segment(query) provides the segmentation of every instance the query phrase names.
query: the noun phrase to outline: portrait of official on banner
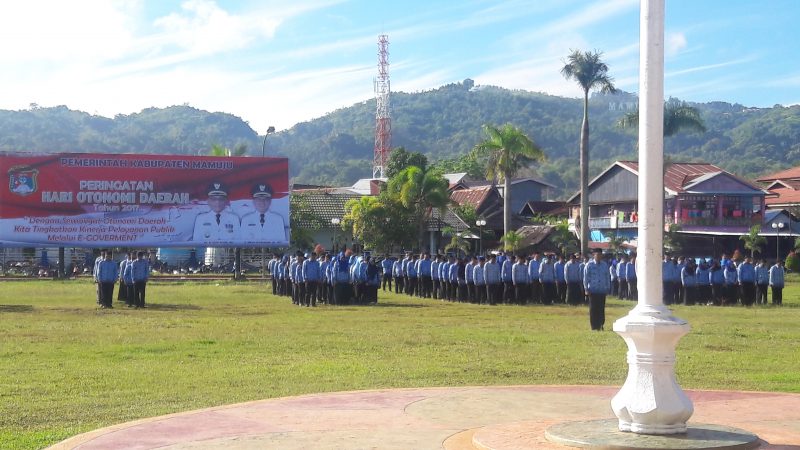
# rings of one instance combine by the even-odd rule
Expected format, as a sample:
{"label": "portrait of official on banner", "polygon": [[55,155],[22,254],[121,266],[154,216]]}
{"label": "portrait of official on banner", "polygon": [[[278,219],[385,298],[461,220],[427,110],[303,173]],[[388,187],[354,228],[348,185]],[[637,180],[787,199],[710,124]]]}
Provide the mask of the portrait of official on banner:
{"label": "portrait of official on banner", "polygon": [[7,177],[6,186],[0,193],[0,242],[8,246],[47,245],[90,247],[122,246],[131,247],[182,247],[200,245],[220,247],[285,247],[289,241],[288,162],[287,158],[265,158],[98,154],[39,154],[1,153],[0,172]]}

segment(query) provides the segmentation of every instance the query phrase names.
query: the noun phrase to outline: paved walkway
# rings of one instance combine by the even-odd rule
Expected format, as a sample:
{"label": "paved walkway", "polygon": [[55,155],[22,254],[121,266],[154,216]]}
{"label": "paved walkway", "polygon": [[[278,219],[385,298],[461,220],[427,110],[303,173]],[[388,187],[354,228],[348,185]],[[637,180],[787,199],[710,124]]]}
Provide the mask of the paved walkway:
{"label": "paved walkway", "polygon": [[[609,402],[618,387],[576,386],[500,386],[382,390],[310,395],[264,400],[187,412],[121,424],[79,435],[55,445],[51,449],[234,449],[238,450],[263,449],[475,449],[474,442],[493,443],[490,448],[510,448],[504,442],[520,442],[520,432],[526,445],[515,448],[546,449],[564,448],[545,441],[544,430],[552,424],[568,421],[614,417]],[[764,442],[761,448],[800,450],[800,395],[789,394],[723,391],[686,391],[696,407],[691,422],[720,424],[743,429],[758,435]],[[515,434],[512,441],[508,441],[508,433]]]}

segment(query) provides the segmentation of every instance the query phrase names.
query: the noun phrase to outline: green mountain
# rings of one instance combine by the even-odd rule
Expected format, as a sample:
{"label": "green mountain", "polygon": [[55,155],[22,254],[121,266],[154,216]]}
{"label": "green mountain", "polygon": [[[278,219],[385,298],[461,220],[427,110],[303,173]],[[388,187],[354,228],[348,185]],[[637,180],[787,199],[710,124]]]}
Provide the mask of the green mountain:
{"label": "green mountain", "polygon": [[[489,86],[475,86],[471,79],[423,92],[392,94],[393,146],[425,153],[432,161],[464,155],[483,137],[481,125],[511,123],[523,129],[546,153],[548,160],[531,171],[557,187],[561,196],[574,192],[578,184],[578,145],[582,112],[581,100]],[[68,151],[161,153],[166,154],[206,154],[212,145],[217,144],[232,148],[246,144],[249,155],[260,155],[263,141],[243,120],[230,114],[205,112],[188,106],[147,109],[137,114],[119,115],[112,119],[95,116],[63,107],[41,108],[35,106],[25,111],[0,111],[0,150],[50,152]],[[721,102],[691,104],[699,109],[708,129],[704,134],[680,134],[665,141],[665,151],[672,160],[712,162],[745,178],[800,164],[800,106],[755,108]],[[295,182],[343,185],[371,175],[375,100],[356,104],[269,136],[265,154],[290,157],[290,174]],[[590,101],[591,173],[597,174],[615,159],[636,157],[636,136],[634,130],[622,130],[615,125],[622,115],[636,108],[636,95],[621,93],[613,95],[594,95]]]}

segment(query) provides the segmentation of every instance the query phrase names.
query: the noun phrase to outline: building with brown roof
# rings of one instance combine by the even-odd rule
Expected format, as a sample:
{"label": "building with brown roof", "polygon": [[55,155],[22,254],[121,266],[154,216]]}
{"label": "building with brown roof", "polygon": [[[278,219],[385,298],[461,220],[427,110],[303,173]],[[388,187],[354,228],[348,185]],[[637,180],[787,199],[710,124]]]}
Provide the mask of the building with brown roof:
{"label": "building with brown roof", "polygon": [[[664,207],[664,219],[665,227],[675,224],[680,226],[681,233],[688,235],[739,236],[745,234],[753,224],[764,224],[765,198],[767,192],[751,182],[709,163],[670,163],[665,166],[664,181],[665,202]],[[612,232],[629,241],[635,242],[638,230],[638,163],[634,161],[617,161],[590,182],[589,187],[590,219],[590,241],[597,242],[607,241]],[[576,219],[579,214],[580,192],[568,199],[573,224],[579,223]]]}

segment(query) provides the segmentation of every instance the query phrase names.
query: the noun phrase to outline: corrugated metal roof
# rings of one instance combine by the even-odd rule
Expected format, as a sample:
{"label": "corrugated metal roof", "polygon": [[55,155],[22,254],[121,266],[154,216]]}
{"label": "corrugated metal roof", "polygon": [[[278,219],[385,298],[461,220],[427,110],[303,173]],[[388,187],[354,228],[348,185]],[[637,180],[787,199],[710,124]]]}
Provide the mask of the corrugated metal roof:
{"label": "corrugated metal roof", "polygon": [[477,186],[453,191],[450,195],[451,200],[459,205],[463,205],[465,204],[473,206],[476,210],[480,209],[483,203],[488,197],[493,187],[492,185],[485,185],[483,186]]}
{"label": "corrugated metal roof", "polygon": [[764,199],[767,205],[800,205],[800,191],[789,188],[782,188],[778,189],[771,189],[769,192],[777,196],[768,196]]}
{"label": "corrugated metal roof", "polygon": [[777,180],[800,180],[800,166],[798,166],[771,174],[760,177],[755,181],[763,182],[767,182]]}

